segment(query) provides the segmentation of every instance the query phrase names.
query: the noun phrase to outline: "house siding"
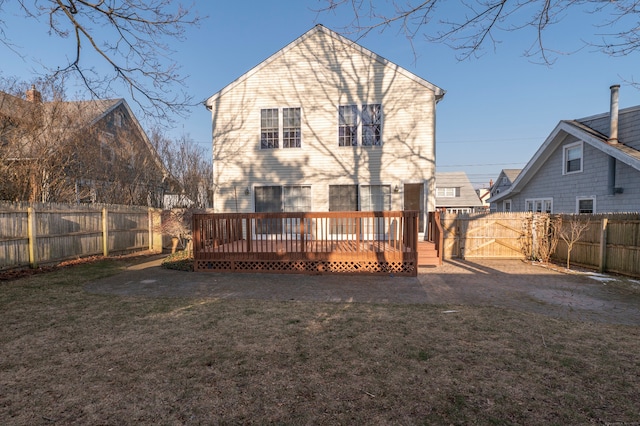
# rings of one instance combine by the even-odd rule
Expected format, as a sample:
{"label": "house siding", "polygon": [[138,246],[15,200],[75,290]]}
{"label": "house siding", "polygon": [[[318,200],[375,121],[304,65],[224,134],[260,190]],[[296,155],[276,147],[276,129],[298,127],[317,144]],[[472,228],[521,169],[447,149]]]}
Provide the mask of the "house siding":
{"label": "house siding", "polygon": [[[576,198],[596,197],[596,213],[607,212],[617,212],[640,211],[640,191],[637,184],[640,178],[640,172],[620,162],[616,165],[616,187],[624,188],[624,194],[609,195],[608,184],[608,155],[586,143],[583,144],[583,172],[563,175],[563,147],[579,140],[575,137],[569,136],[556,148],[546,162],[537,172],[521,192],[510,197],[514,211],[525,211],[527,199],[553,198],[553,213],[576,213]],[[498,211],[502,211],[502,202],[498,202]]]}
{"label": "house siding", "polygon": [[[362,54],[355,48],[318,30],[261,67],[227,91],[223,90],[211,103],[214,165],[214,210],[220,212],[254,212],[254,187],[266,185],[310,185],[312,193],[312,210],[328,211],[328,185],[365,184],[391,185],[391,209],[403,209],[402,191],[394,192],[395,185],[401,188],[404,183],[425,183],[428,210],[433,210],[435,204],[433,190],[435,159],[435,112],[436,96],[434,91],[412,79],[395,71],[394,67]],[[338,105],[374,104],[382,104],[382,146],[338,147]],[[262,108],[301,107],[301,148],[283,148],[281,139],[279,149],[260,149],[260,112]]]}
{"label": "house siding", "polygon": [[[635,149],[640,151],[640,106],[628,108],[619,111],[618,124],[618,140],[622,143]],[[579,120],[583,124],[605,135],[610,135],[610,115],[608,113]]]}

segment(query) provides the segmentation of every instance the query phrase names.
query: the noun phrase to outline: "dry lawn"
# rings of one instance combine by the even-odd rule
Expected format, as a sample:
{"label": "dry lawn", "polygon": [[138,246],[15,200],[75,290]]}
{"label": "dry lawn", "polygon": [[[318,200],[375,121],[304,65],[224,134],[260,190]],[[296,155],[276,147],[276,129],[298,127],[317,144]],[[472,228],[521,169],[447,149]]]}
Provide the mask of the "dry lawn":
{"label": "dry lawn", "polygon": [[640,330],[635,327],[572,322],[502,309],[459,306],[341,304],[239,300],[154,299],[87,294],[82,283],[119,271],[121,262],[101,261],[0,284],[0,424],[232,424],[243,423],[316,424],[599,424],[640,421]]}

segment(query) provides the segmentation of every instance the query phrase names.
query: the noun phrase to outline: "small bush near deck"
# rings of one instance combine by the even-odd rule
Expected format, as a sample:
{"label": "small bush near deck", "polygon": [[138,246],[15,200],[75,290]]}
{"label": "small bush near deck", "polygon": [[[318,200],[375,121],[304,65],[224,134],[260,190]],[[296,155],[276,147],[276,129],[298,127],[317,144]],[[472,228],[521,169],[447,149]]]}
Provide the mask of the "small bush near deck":
{"label": "small bush near deck", "polygon": [[193,252],[190,250],[184,250],[171,254],[164,259],[162,263],[162,267],[169,269],[188,271],[193,272]]}

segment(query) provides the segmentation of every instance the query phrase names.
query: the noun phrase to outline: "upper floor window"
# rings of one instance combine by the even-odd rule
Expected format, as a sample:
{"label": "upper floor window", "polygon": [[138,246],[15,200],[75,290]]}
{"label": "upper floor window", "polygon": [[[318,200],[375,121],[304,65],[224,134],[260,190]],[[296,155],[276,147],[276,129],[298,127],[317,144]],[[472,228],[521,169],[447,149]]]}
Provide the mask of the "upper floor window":
{"label": "upper floor window", "polygon": [[276,149],[280,148],[280,140],[282,140],[282,148],[301,148],[301,108],[296,108],[270,108],[261,110],[261,124],[260,143],[261,149]]}
{"label": "upper floor window", "polygon": [[278,110],[276,107],[271,109],[261,109],[261,149],[275,148],[279,148],[279,127]]}
{"label": "upper floor window", "polygon": [[382,133],[382,111],[381,104],[365,104],[359,109],[357,105],[342,105],[338,107],[338,140],[339,146],[356,146],[359,144],[363,146],[380,146],[382,143],[381,137]]}
{"label": "upper floor window", "polygon": [[564,146],[563,151],[563,174],[568,174],[573,173],[582,172],[583,168],[583,147],[582,142],[575,143]]}
{"label": "upper floor window", "polygon": [[373,104],[369,105],[363,105],[362,114],[362,146],[377,146],[381,145],[381,126],[382,122],[381,111],[381,104]]}
{"label": "upper floor window", "polygon": [[339,146],[357,146],[357,106],[353,105],[347,106],[339,106]]}
{"label": "upper floor window", "polygon": [[460,196],[460,188],[458,187],[437,187],[436,190],[436,197],[445,197],[449,198],[458,197]]}
{"label": "upper floor window", "polygon": [[283,148],[301,148],[301,108],[283,108]]}

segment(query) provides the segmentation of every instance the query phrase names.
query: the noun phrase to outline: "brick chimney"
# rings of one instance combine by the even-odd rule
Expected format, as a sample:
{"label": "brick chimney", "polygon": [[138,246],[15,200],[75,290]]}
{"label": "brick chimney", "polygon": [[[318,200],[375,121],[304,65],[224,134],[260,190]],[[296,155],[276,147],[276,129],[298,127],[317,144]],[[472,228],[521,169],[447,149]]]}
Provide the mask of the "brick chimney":
{"label": "brick chimney", "polygon": [[619,85],[613,85],[609,87],[611,92],[610,109],[610,129],[608,141],[609,144],[618,144],[618,113],[619,105],[618,107],[619,95]]}
{"label": "brick chimney", "polygon": [[31,88],[26,91],[26,100],[33,103],[42,103],[42,96],[40,92],[35,88],[35,85],[32,85]]}

